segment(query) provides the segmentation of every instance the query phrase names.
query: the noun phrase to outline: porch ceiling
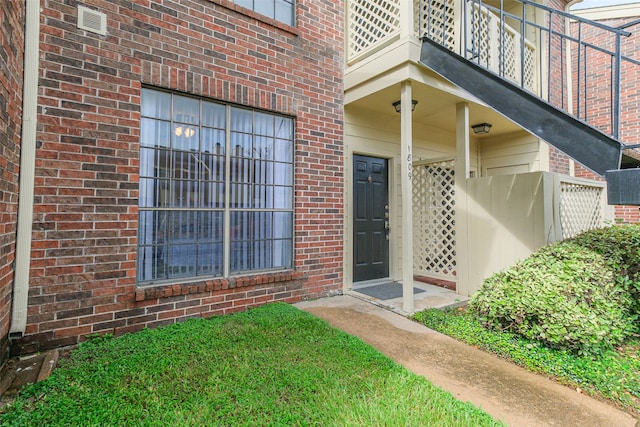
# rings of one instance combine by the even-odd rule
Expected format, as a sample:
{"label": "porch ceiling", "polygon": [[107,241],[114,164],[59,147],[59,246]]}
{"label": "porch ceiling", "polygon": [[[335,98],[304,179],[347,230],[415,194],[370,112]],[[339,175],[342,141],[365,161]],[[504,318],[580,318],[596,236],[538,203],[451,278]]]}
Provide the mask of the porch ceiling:
{"label": "porch ceiling", "polygon": [[[437,128],[450,132],[454,132],[456,123],[455,105],[464,99],[431,86],[415,82],[412,86],[413,99],[419,101],[413,113],[413,122]],[[347,104],[349,108],[374,112],[378,114],[393,116],[399,116],[393,108],[392,103],[400,99],[400,84],[398,83]],[[471,124],[487,122],[493,125],[490,134],[480,137],[494,137],[499,135],[512,133],[523,130],[518,126],[490,108],[470,101],[469,106],[469,115]]]}

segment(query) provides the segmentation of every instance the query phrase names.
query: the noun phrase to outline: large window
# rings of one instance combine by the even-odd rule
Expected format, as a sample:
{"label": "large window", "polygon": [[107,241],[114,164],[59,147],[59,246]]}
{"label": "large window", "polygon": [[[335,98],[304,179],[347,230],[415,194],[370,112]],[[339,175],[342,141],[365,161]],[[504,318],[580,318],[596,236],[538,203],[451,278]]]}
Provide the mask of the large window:
{"label": "large window", "polygon": [[256,12],[294,27],[295,23],[295,0],[230,0],[234,3],[238,5],[252,10]]}
{"label": "large window", "polygon": [[142,92],[141,109],[138,280],[141,285],[184,278],[227,276],[244,272],[292,268],[293,247],[293,145],[294,123],[291,118],[145,88]]}

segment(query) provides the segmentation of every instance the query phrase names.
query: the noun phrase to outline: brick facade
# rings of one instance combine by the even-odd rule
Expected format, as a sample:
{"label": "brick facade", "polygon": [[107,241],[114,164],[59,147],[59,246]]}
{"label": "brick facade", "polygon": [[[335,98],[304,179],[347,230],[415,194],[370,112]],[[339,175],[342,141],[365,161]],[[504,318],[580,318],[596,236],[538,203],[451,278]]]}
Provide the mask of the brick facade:
{"label": "brick facade", "polygon": [[19,176],[19,163],[21,132],[24,36],[25,4],[19,0],[18,1],[0,2],[0,366],[6,355],[8,346],[7,336],[10,324],[15,248]]}
{"label": "brick facade", "polygon": [[[188,318],[224,314],[276,300],[291,302],[341,291],[343,257],[342,84],[344,2],[297,1],[296,27],[289,27],[223,0],[110,1],[88,0],[81,4],[107,14],[108,33],[105,37],[76,28],[77,10],[75,0],[50,0],[42,3],[41,60],[33,240],[27,328],[25,335],[11,346],[14,353],[25,353],[76,343],[88,334],[123,333],[171,323]],[[290,271],[141,288],[136,285],[140,96],[143,84],[293,116],[296,120],[295,174],[294,269]]]}

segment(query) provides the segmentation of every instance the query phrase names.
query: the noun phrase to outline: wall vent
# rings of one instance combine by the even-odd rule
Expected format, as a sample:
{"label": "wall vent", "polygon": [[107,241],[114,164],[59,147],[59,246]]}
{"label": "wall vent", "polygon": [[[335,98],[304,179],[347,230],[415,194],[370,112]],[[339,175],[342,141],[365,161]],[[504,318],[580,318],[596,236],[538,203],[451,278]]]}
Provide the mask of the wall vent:
{"label": "wall vent", "polygon": [[106,32],[107,25],[106,18],[106,14],[93,10],[83,6],[78,6],[78,21],[77,28],[96,33],[102,35],[106,35],[107,31]]}

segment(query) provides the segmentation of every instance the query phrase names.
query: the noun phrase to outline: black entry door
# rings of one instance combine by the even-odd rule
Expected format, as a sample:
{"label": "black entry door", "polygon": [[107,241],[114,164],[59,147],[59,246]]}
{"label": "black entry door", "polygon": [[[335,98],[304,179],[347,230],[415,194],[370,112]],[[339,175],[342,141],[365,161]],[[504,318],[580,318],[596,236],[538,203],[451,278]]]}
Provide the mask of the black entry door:
{"label": "black entry door", "polygon": [[387,160],[368,156],[354,155],[354,185],[353,189],[354,209],[353,215],[354,221],[354,246],[353,251],[354,267],[353,282],[389,277],[388,217],[389,213],[388,198],[388,173]]}

